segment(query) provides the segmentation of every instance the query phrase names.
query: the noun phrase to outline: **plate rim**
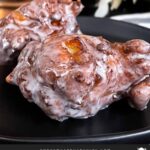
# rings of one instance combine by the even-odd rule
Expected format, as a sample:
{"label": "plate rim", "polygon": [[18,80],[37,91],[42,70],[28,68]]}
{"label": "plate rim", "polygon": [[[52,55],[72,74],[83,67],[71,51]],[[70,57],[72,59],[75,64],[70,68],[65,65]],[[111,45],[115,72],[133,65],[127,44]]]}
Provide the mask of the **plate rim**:
{"label": "plate rim", "polygon": [[[61,144],[70,143],[88,143],[86,142],[95,143],[111,143],[119,140],[121,141],[117,143],[122,143],[121,139],[122,140],[125,140],[131,138],[136,138],[136,139],[140,137],[141,136],[145,135],[150,134],[150,127],[147,127],[137,130],[121,132],[118,133],[104,134],[92,136],[87,136],[89,137],[84,136],[80,137],[82,136],[70,137],[70,136],[66,138],[62,138],[58,137],[57,138],[49,137],[23,137],[25,138],[19,137],[5,136],[1,136],[0,134],[0,141],[4,142],[27,143],[50,143],[48,144],[55,143],[63,143]],[[131,142],[134,143],[136,142]]]}
{"label": "plate rim", "polygon": [[79,20],[84,19],[93,19],[98,21],[99,20],[109,21],[112,22],[121,24],[125,24],[129,26],[135,27],[143,30],[148,30],[150,33],[150,28],[148,28],[132,23],[121,20],[115,20],[111,18],[106,17],[106,18],[95,17],[87,16],[78,16],[77,18],[77,22],[79,18]]}

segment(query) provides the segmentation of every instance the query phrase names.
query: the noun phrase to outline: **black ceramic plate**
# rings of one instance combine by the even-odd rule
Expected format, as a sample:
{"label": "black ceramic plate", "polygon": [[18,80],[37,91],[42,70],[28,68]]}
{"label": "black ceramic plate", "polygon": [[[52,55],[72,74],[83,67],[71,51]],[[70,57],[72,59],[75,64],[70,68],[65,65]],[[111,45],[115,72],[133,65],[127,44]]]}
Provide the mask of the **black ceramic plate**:
{"label": "black ceramic plate", "polygon": [[[11,66],[0,67],[0,137],[1,141],[18,142],[59,143],[68,143],[70,142],[75,143],[79,142],[106,143],[147,143],[150,138],[150,104],[148,109],[142,112],[131,108],[128,106],[127,99],[122,100],[111,105],[108,109],[101,111],[94,117],[84,120],[70,119],[62,123],[49,119],[36,105],[28,103],[22,96],[19,91],[17,87],[11,85],[5,84],[4,78],[10,70]],[[110,20],[106,19],[84,18],[78,18],[82,31],[87,34],[94,35],[101,35],[108,39],[112,41],[125,41],[130,39],[137,38],[143,39],[150,42],[150,30],[133,25],[125,23]]]}

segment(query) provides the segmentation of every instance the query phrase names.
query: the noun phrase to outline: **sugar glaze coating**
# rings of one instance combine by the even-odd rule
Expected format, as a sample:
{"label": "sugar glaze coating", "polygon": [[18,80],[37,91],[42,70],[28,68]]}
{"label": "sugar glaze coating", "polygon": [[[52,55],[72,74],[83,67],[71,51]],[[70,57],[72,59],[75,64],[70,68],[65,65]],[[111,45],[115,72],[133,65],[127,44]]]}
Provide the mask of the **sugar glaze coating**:
{"label": "sugar glaze coating", "polygon": [[76,20],[76,16],[79,14],[83,7],[80,1],[81,0],[74,0],[76,1],[70,0],[34,0],[30,2],[25,4],[16,10],[14,11],[4,18],[0,20],[0,65],[5,65],[8,61],[13,60],[18,56],[20,52],[29,42],[34,41],[41,41],[45,40],[46,37],[49,36],[60,34],[65,34],[80,33],[79,27]]}
{"label": "sugar glaze coating", "polygon": [[145,109],[147,104],[150,99],[150,44],[142,40],[137,39],[129,41],[125,43],[112,43],[100,37],[96,37],[84,35],[61,35],[63,36],[50,37],[42,42],[34,41],[28,44],[21,53],[19,57],[18,64],[11,74],[7,78],[7,82],[18,85],[23,95],[28,101],[33,102],[39,106],[50,118],[60,121],[70,118],[87,118],[95,115],[98,111],[106,108],[115,101],[120,100],[122,96],[127,95],[131,97],[130,103],[136,108],[141,110]]}

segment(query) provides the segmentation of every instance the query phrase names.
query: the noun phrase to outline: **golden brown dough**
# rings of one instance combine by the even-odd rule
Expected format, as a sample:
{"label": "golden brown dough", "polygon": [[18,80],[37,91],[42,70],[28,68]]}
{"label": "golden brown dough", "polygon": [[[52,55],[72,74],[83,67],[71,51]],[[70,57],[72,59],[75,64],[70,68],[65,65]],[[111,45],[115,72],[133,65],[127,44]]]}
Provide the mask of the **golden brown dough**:
{"label": "golden brown dough", "polygon": [[47,36],[59,34],[64,34],[80,33],[80,31],[76,20],[76,16],[79,14],[83,7],[80,1],[81,0],[34,0],[30,2],[25,4],[18,9],[9,14],[8,16],[3,19],[0,20],[0,65],[6,64],[9,61],[15,59],[15,57],[19,55],[20,51],[31,41],[43,41]]}

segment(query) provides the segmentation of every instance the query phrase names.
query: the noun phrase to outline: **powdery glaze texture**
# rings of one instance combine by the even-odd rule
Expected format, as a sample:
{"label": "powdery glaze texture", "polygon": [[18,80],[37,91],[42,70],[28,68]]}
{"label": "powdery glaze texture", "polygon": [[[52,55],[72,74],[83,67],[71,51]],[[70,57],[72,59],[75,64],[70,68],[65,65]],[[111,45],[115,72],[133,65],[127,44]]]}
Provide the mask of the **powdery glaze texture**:
{"label": "powdery glaze texture", "polygon": [[80,1],[80,0],[34,0],[30,2],[25,4],[15,11],[11,13],[6,17],[0,20],[0,65],[3,65],[17,57],[22,49],[31,41],[43,41],[47,36],[59,34],[65,34],[80,33],[80,31],[76,20],[76,16],[79,14],[83,7]]}
{"label": "powdery glaze texture", "polygon": [[28,44],[21,53],[18,64],[11,74],[7,78],[7,82],[18,85],[23,95],[29,102],[33,102],[39,106],[50,118],[62,121],[70,117],[73,118],[87,118],[95,115],[98,111],[106,108],[115,101],[120,100],[123,95],[127,95],[131,96],[130,104],[140,110],[145,109],[150,97],[150,44],[142,40],[135,39],[124,43],[111,43],[101,37],[95,37],[83,35],[62,35],[64,36],[51,37],[42,42],[35,41]]}

